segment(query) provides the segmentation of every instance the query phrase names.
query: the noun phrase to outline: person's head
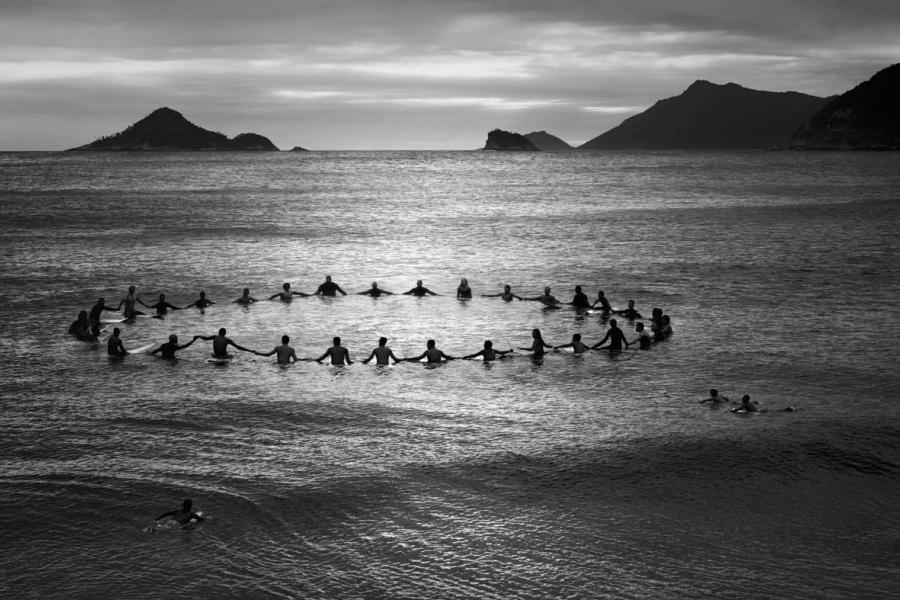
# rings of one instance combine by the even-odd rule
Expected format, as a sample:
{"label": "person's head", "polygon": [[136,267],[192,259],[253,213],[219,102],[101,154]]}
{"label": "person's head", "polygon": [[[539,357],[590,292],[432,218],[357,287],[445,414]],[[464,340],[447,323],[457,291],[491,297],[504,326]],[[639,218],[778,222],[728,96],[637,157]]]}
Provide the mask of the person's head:
{"label": "person's head", "polygon": [[98,304],[102,305],[105,304],[105,299],[104,297],[100,297],[98,300]]}
{"label": "person's head", "polygon": [[374,289],[378,289],[378,285],[376,281],[375,283],[374,280],[371,284],[371,288]]}
{"label": "person's head", "polygon": [[605,292],[603,290],[599,290],[598,293],[598,298],[602,298],[605,296]]}
{"label": "person's head", "polygon": [[575,293],[582,293],[582,288],[580,285],[576,285],[574,289],[575,289]]}
{"label": "person's head", "polygon": [[641,322],[640,322],[635,325],[635,330],[638,332],[640,332],[644,330],[645,328],[644,324]]}
{"label": "person's head", "polygon": [[616,328],[617,326],[617,320],[615,319],[610,319],[609,324],[610,328]]}
{"label": "person's head", "polygon": [[507,284],[508,285],[504,285],[504,292],[506,293],[510,293],[511,291],[511,286]]}
{"label": "person's head", "polygon": [[492,341],[490,340],[486,340],[484,343],[484,349],[491,349],[492,347]]}
{"label": "person's head", "polygon": [[128,291],[131,295],[132,294],[134,293],[136,289],[135,286],[131,285],[130,287],[129,285]]}
{"label": "person's head", "polygon": [[435,340],[431,339],[430,338],[427,342],[427,348],[431,349],[435,347],[436,343]]}
{"label": "person's head", "polygon": [[716,397],[718,394],[718,390],[714,388],[712,389],[710,389],[710,396],[712,397]]}
{"label": "person's head", "polygon": [[170,334],[168,338],[169,342],[175,344],[177,344],[178,340],[178,338],[176,334]]}
{"label": "person's head", "polygon": [[544,288],[544,294],[546,295],[550,295],[551,293],[551,288],[548,286]]}
{"label": "person's head", "polygon": [[283,335],[281,339],[282,344],[286,345],[289,343],[290,339],[288,335]]}
{"label": "person's head", "polygon": [[654,319],[660,319],[662,316],[662,309],[658,307],[656,307],[652,309],[652,314]]}
{"label": "person's head", "polygon": [[226,328],[223,327],[218,330],[218,334],[221,336],[225,336],[226,334]]}
{"label": "person's head", "polygon": [[542,340],[542,336],[541,332],[538,328],[534,328],[532,332],[532,337],[537,340]]}
{"label": "person's head", "polygon": [[291,286],[290,283],[286,282],[282,286],[285,291],[289,290]]}
{"label": "person's head", "polygon": [[468,284],[468,283],[466,278],[462,278],[460,282],[460,285],[463,286],[467,286]]}
{"label": "person's head", "polygon": [[250,291],[249,288],[244,288],[242,292],[244,296],[249,296]]}
{"label": "person's head", "polygon": [[341,342],[341,338],[339,336],[335,336],[333,339],[333,342],[334,346],[340,346]]}
{"label": "person's head", "polygon": [[385,346],[387,342],[388,341],[386,337],[380,337],[379,342],[379,346]]}
{"label": "person's head", "polygon": [[575,333],[574,335],[573,333],[572,340],[573,342],[577,342],[581,340],[581,334],[579,333]]}
{"label": "person's head", "polygon": [[742,403],[745,404],[745,405],[750,403],[750,396],[746,394],[742,396]]}
{"label": "person's head", "polygon": [[120,334],[120,328],[116,327],[115,327],[113,331],[113,335],[115,336],[119,336]]}
{"label": "person's head", "polygon": [[192,510],[192,500],[190,499],[185,499],[182,506],[182,510],[187,512]]}
{"label": "person's head", "polygon": [[88,316],[88,312],[85,310],[81,310],[78,315],[79,319],[86,319]]}
{"label": "person's head", "polygon": [[423,284],[422,280],[417,280],[416,282],[416,286],[419,287],[421,287]]}
{"label": "person's head", "polygon": [[635,304],[635,301],[633,300],[628,300],[628,306],[629,308],[633,308]]}
{"label": "person's head", "polygon": [[327,282],[331,282],[332,280],[332,276],[330,275],[326,275],[325,277],[325,281]]}
{"label": "person's head", "polygon": [[159,295],[159,299],[160,301],[164,301],[166,297],[164,293],[160,293]]}
{"label": "person's head", "polygon": [[206,297],[205,291],[200,290],[202,291],[199,292],[199,296],[201,299]]}

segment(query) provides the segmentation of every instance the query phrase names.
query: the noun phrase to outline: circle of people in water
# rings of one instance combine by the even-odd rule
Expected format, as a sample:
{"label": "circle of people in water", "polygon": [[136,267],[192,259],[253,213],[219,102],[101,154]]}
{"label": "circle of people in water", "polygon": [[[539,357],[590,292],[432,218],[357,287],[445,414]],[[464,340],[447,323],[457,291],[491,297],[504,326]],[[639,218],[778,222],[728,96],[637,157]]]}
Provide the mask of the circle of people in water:
{"label": "circle of people in water", "polygon": [[[112,333],[102,339],[107,342],[107,352],[112,357],[123,357],[130,353],[146,352],[167,359],[175,359],[177,352],[187,348],[199,340],[211,341],[213,346],[211,362],[224,362],[231,359],[230,348],[264,357],[276,355],[279,365],[300,361],[324,362],[327,358],[334,365],[353,365],[348,348],[341,345],[340,337],[333,338],[333,345],[317,358],[298,358],[288,335],[282,336],[280,345],[267,352],[255,350],[240,345],[228,337],[226,329],[221,327],[216,335],[194,337],[182,345],[176,334],[170,334],[168,341],[151,350],[153,345],[136,350],[126,350],[117,326]],[[82,310],[68,330],[78,340],[100,344],[103,323],[133,323],[138,317],[145,316],[160,318],[169,311],[193,308],[204,309],[216,303],[207,298],[204,291],[199,291],[199,298],[187,306],[179,307],[168,302],[164,293],[160,293],[155,303],[146,304],[136,292],[135,286],[130,286],[127,295],[115,306],[107,305],[101,296],[90,311]],[[558,351],[567,348],[577,354],[599,349],[618,354],[632,345],[644,350],[672,335],[671,319],[659,308],[653,308],[649,328],[641,321],[635,323],[636,338],[629,340],[614,318],[608,320],[608,329],[603,339],[592,345],[582,342],[581,334],[575,333],[569,343],[554,345],[545,342],[539,329],[533,329],[531,346],[517,348],[539,358],[548,350]],[[551,295],[551,287],[545,287],[543,294],[535,297],[523,297],[513,293],[510,285],[505,285],[502,293],[480,295],[484,297],[496,297],[508,302],[516,300],[538,302],[550,310],[568,306],[580,312],[599,313],[604,319],[616,314],[631,322],[644,318],[638,311],[633,300],[629,300],[626,309],[613,309],[603,291],[599,291],[596,299],[592,301],[583,291],[581,285],[575,286],[572,301],[564,302]],[[373,360],[379,365],[424,361],[434,364],[456,359],[481,359],[491,361],[512,355],[516,349],[494,349],[492,341],[486,340],[481,350],[465,356],[451,356],[438,349],[434,340],[428,340],[425,351],[417,356],[398,358],[387,344],[387,338],[381,337],[378,345],[362,363],[366,364]],[[284,283],[281,290],[266,299],[288,302],[296,297],[348,295],[328,274],[315,292],[309,294],[293,290],[290,283]],[[440,295],[425,287],[420,279],[413,288],[401,294],[419,297]],[[464,277],[456,290],[456,298],[467,300],[474,296]],[[370,289],[357,293],[375,298],[393,293],[379,288],[377,282],[373,282]],[[245,307],[258,301],[245,287],[241,296],[232,302]],[[102,320],[104,311],[123,313],[119,320]],[[155,312],[148,316],[137,309],[138,304]]]}

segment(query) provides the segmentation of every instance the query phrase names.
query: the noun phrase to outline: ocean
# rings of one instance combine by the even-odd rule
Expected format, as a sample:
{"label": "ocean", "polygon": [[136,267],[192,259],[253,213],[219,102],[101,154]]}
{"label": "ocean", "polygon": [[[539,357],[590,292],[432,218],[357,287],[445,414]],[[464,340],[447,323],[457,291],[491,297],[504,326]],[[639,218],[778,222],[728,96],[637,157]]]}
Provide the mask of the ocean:
{"label": "ocean", "polygon": [[[895,342],[900,336],[900,164],[895,153],[693,152],[486,153],[475,152],[147,153],[0,153],[2,291],[0,385],[0,598],[279,598],[502,599],[511,598],[888,598],[900,587],[900,369]],[[126,349],[161,344],[174,332],[182,342],[225,328],[236,344],[268,352],[288,333],[299,357],[319,358],[339,335],[355,363],[341,368],[309,361],[279,367],[273,358],[238,352],[229,364],[209,364],[211,344],[200,339],[170,362],[145,353],[110,360],[104,345],[76,341],[65,332],[77,315],[103,297],[115,307],[131,284],[148,305],[162,292],[173,305],[186,306],[203,290],[216,304],[119,325]],[[480,295],[500,293],[506,283],[520,296],[537,297],[547,285],[564,302],[579,284],[593,300],[601,289],[619,309],[631,298],[645,318],[655,306],[671,316],[674,335],[646,351],[527,354],[534,327],[554,346],[577,334],[595,344],[609,327],[605,316]],[[382,335],[398,356],[420,355],[429,339],[451,356],[475,353],[490,339],[498,349],[517,348],[511,359],[379,367],[361,364]],[[157,516],[188,499],[208,518],[190,530],[146,532]],[[745,415],[701,402],[712,387],[735,401],[747,393],[767,411]],[[329,274],[349,295],[268,301],[285,284],[311,294]],[[439,297],[363,296],[373,282],[392,292],[408,291],[419,279]],[[233,302],[245,286],[260,301],[245,308]],[[466,277],[476,297],[460,302],[454,293]],[[617,319],[630,340],[636,323]]]}

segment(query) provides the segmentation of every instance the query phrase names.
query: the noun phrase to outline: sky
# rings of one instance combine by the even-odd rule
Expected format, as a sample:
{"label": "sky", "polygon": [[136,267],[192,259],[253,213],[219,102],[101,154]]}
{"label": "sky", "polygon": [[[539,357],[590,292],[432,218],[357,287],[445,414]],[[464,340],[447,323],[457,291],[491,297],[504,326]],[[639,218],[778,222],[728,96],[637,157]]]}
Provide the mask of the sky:
{"label": "sky", "polygon": [[283,150],[298,146],[321,150],[428,149],[475,149],[483,146],[489,130],[499,128],[522,133],[545,130],[577,146],[653,105],[657,100],[678,95],[697,79],[772,91],[796,91],[821,96],[843,93],[900,59],[900,1],[891,0],[421,0],[0,0],[0,150],[60,150],[120,131],[163,105],[178,111],[197,125],[232,136],[249,131],[265,135]]}

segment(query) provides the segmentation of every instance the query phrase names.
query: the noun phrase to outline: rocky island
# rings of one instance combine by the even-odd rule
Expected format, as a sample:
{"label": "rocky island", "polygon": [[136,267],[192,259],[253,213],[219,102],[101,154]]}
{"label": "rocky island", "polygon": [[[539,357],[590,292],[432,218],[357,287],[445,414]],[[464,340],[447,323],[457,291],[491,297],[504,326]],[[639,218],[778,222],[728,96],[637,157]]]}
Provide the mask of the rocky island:
{"label": "rocky island", "polygon": [[660,100],[649,109],[624,121],[618,126],[581,145],[578,149],[762,149],[786,146],[797,126],[807,120],[827,103],[829,99],[793,92],[774,92],[754,90],[732,83],[721,85],[698,79],[679,96]]}
{"label": "rocky island", "polygon": [[266,137],[253,133],[242,133],[230,139],[222,133],[206,130],[190,122],[181,113],[163,106],[119,133],[99,138],[91,143],[70,149],[74,151],[254,151],[278,151],[277,147]]}
{"label": "rocky island", "polygon": [[794,133],[789,145],[790,149],[813,150],[900,150],[900,62],[878,72],[870,79],[832,100]]}
{"label": "rocky island", "polygon": [[488,137],[483,150],[508,151],[541,151],[527,137],[517,133],[494,129],[488,133]]}
{"label": "rocky island", "polygon": [[543,131],[537,131],[524,135],[530,142],[540,150],[545,151],[566,151],[573,150],[572,146],[558,137]]}

